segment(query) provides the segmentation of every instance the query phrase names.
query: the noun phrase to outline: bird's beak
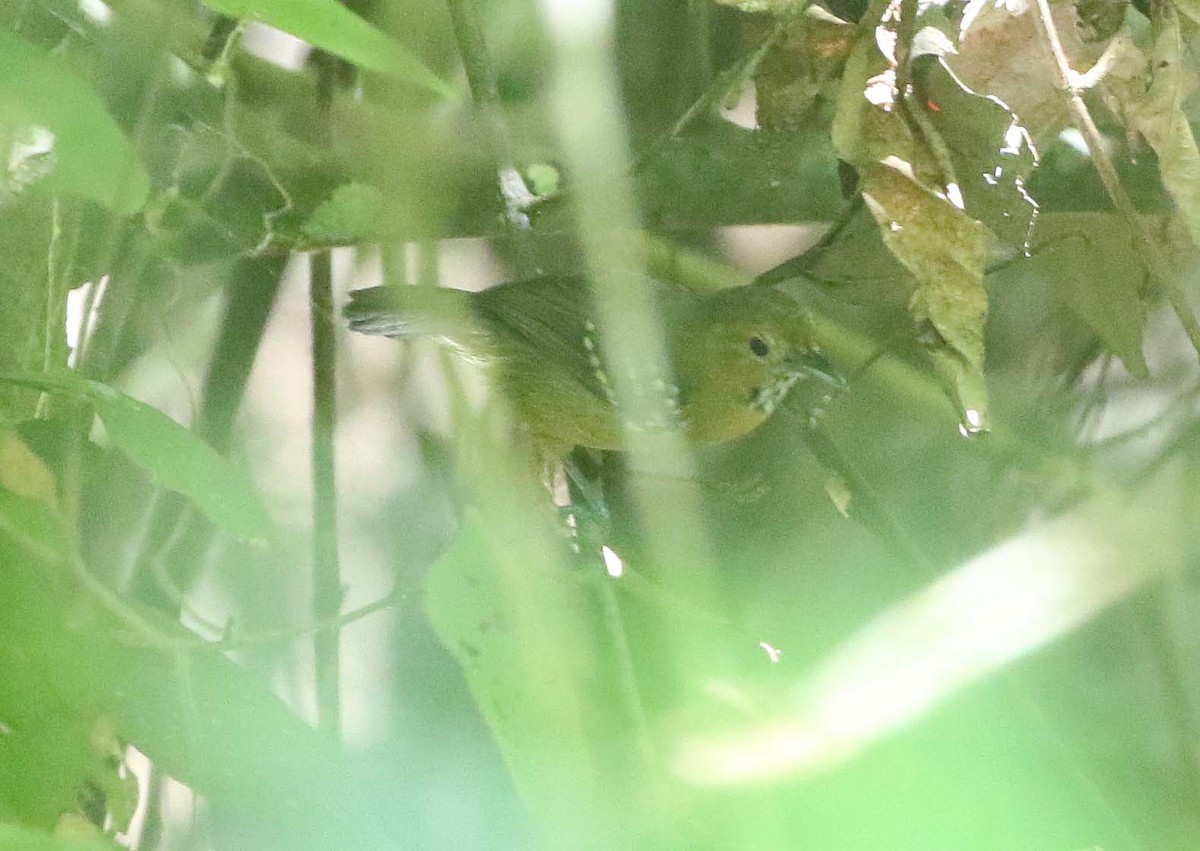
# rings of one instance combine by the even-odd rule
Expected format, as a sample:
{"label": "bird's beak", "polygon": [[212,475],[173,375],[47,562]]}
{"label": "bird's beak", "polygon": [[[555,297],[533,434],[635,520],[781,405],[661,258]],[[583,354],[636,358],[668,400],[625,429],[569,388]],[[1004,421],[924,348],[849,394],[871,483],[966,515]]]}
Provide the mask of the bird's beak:
{"label": "bird's beak", "polygon": [[832,388],[839,390],[846,390],[847,383],[845,377],[839,372],[835,368],[824,352],[819,349],[815,348],[803,351],[789,359],[787,366],[792,373],[801,378],[809,377],[814,378]]}

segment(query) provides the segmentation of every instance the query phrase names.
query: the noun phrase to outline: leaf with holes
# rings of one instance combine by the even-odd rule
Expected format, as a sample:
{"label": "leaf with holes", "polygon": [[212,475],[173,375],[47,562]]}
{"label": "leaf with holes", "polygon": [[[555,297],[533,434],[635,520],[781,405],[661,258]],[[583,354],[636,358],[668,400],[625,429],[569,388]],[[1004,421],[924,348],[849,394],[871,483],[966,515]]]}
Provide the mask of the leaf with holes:
{"label": "leaf with holes", "polygon": [[924,55],[913,60],[912,74],[916,97],[911,108],[923,110],[933,131],[945,146],[969,215],[985,224],[1005,243],[1021,247],[1027,243],[1037,211],[1037,205],[1024,188],[1037,163],[1037,157],[1027,132],[1007,106],[996,98],[980,96],[965,86],[952,72],[940,56]]}

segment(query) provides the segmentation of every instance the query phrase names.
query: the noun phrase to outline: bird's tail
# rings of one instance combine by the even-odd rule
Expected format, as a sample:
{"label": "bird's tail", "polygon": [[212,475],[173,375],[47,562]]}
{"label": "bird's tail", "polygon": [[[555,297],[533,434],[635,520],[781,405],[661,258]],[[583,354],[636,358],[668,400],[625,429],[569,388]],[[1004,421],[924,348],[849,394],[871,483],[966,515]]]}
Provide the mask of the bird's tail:
{"label": "bird's tail", "polygon": [[475,350],[484,338],[471,304],[471,292],[448,288],[415,286],[380,286],[350,292],[350,302],[342,309],[351,329],[358,332],[401,339],[431,338],[468,351]]}

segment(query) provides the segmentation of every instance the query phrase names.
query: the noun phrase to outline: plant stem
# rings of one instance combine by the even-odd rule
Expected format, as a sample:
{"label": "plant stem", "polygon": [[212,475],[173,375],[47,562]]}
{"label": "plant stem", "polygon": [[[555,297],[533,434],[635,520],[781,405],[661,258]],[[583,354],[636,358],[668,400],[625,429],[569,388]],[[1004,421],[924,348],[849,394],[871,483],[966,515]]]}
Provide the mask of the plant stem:
{"label": "plant stem", "polygon": [[[313,353],[312,371],[313,385],[312,440],[314,620],[321,621],[336,617],[341,607],[343,596],[337,546],[337,513],[333,437],[336,423],[335,334],[333,318],[331,257],[329,251],[319,251],[311,257],[310,281],[311,330]],[[318,631],[314,637],[316,674],[318,728],[335,737],[341,729],[339,631]]]}
{"label": "plant stem", "polygon": [[447,0],[453,27],[474,103],[483,118],[498,166],[498,183],[504,201],[508,223],[515,229],[528,229],[530,222],[526,211],[535,200],[517,166],[512,144],[499,94],[497,79],[487,48],[482,25],[475,4],[476,0]]}
{"label": "plant stem", "polygon": [[1111,201],[1139,237],[1135,243],[1140,258],[1152,276],[1161,287],[1196,352],[1200,356],[1200,327],[1178,283],[1178,277],[1121,184],[1117,171],[1104,146],[1104,140],[1080,93],[1081,77],[1071,68],[1050,9],[1049,0],[1036,0],[1037,13],[1034,20],[1051,53],[1058,75],[1058,83],[1065,96],[1076,128],[1083,136],[1093,163]]}
{"label": "plant stem", "polygon": [[[337,543],[337,506],[335,456],[333,442],[336,425],[336,336],[332,290],[332,264],[330,250],[322,250],[310,255],[310,314],[312,349],[312,381],[313,399],[311,439],[313,534],[313,621],[320,622],[336,618],[342,606],[343,594]],[[333,739],[339,738],[342,726],[340,696],[340,631],[335,628],[316,632],[314,636],[314,656],[318,729]],[[339,60],[326,55],[318,64],[318,104],[322,122],[320,132],[327,137],[332,135],[331,106],[339,71]]]}

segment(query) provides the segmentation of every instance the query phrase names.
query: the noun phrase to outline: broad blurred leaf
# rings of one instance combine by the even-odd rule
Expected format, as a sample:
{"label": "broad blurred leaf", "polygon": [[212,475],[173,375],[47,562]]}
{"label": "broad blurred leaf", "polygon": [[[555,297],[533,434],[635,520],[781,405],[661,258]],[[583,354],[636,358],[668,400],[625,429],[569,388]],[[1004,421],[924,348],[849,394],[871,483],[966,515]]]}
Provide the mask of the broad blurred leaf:
{"label": "broad blurred leaf", "polygon": [[70,531],[59,514],[43,502],[20,495],[0,486],[0,541],[49,561],[58,560],[69,545]]}
{"label": "broad blurred leaf", "polygon": [[38,388],[47,392],[70,394],[84,399],[95,408],[113,442],[134,461],[147,469],[161,486],[188,496],[217,526],[238,537],[250,540],[265,540],[272,536],[271,520],[254,487],[243,469],[219,454],[202,440],[159,411],[98,382],[82,379],[70,373],[52,376],[30,375],[0,375],[0,382]]}
{"label": "broad blurred leaf", "polygon": [[[141,619],[142,630],[131,636],[129,624],[85,599],[67,595],[17,567],[29,557],[0,546],[0,596],[10,607],[0,619],[0,661],[6,676],[0,680],[0,720],[17,728],[59,717],[64,724],[86,723],[92,746],[77,737],[71,750],[61,756],[77,765],[94,751],[93,721],[99,713],[111,720],[111,729],[155,761],[156,766],[226,810],[260,821],[259,829],[271,827],[287,837],[285,848],[325,848],[332,833],[359,849],[394,848],[401,844],[410,804],[354,776],[341,749],[312,729],[253,675],[173,621],[129,602],[126,611]],[[56,737],[49,735],[39,747],[53,752]]]}
{"label": "broad blurred leaf", "polygon": [[[114,830],[125,831],[138,801],[138,783],[135,777],[120,770],[123,747],[113,736],[110,722],[61,707],[42,706],[39,718],[8,719],[13,731],[0,737],[0,777],[7,779],[0,787],[0,812],[7,805],[20,814],[26,824],[49,830],[73,820],[98,837],[103,835],[98,826],[111,819]],[[0,848],[4,847],[3,833],[0,833]]]}
{"label": "broad blurred leaf", "polygon": [[363,68],[390,74],[435,93],[446,100],[455,102],[461,99],[458,91],[431,71],[406,48],[335,0],[205,0],[206,5],[218,12],[234,17],[255,19],[284,31]]}
{"label": "broad blurred leaf", "polygon": [[734,735],[714,746],[687,742],[678,768],[696,782],[735,785],[788,774],[815,775],[854,757],[881,738],[907,726],[969,684],[990,676],[1089,620],[1108,607],[1129,596],[1180,560],[1179,544],[1168,531],[1158,501],[1175,495],[1177,483],[1159,479],[1136,499],[1095,498],[1050,521],[1043,522],[973,558],[882,613],[828,655],[793,689],[793,705],[784,702],[770,722],[758,717],[742,723]]}
{"label": "broad blurred leaf", "polygon": [[44,53],[12,33],[0,30],[0,150],[4,150],[8,169],[0,189],[0,200],[35,186],[41,192],[72,194],[101,203],[120,213],[133,213],[142,207],[149,190],[149,179],[124,135],[92,88],[67,69],[57,58]]}
{"label": "broad blurred leaf", "polygon": [[[426,587],[426,610],[440,640],[461,665],[478,708],[492,730],[521,791],[544,819],[569,831],[630,830],[637,822],[628,818],[638,784],[646,781],[636,743],[639,733],[610,654],[605,652],[600,613],[581,585],[556,559],[548,563],[528,557],[538,549],[529,545],[536,537],[474,516],[454,544],[431,568]],[[624,810],[621,827],[611,817]],[[635,779],[625,788],[616,778]],[[581,776],[578,766],[590,766]],[[508,539],[496,540],[497,531]]]}
{"label": "broad blurred leaf", "polygon": [[1143,333],[1147,315],[1147,273],[1139,260],[1134,242],[1138,237],[1129,232],[1127,223],[1116,213],[1080,213],[1049,216],[1038,224],[1038,241],[1042,247],[1036,250],[1035,261],[1038,269],[1045,269],[1046,282],[1052,297],[1062,302],[1116,354],[1134,375],[1147,376],[1147,367],[1143,353]]}

